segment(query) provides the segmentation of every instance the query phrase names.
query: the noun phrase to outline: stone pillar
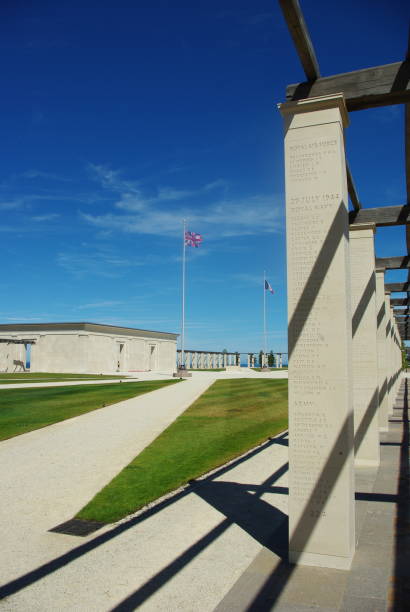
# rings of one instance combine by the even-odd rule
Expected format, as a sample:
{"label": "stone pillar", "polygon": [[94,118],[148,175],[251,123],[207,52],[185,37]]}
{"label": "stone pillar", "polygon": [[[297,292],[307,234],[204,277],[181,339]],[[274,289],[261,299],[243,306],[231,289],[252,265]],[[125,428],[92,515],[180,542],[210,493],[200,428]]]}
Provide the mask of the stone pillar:
{"label": "stone pillar", "polygon": [[385,290],[385,299],[386,321],[385,339],[386,347],[386,356],[387,378],[387,388],[388,410],[388,416],[392,413],[393,400],[392,379],[391,356],[391,343],[390,339],[392,323],[391,321],[390,304],[390,292]]}
{"label": "stone pillar", "polygon": [[376,282],[374,266],[375,259],[374,242],[375,224],[361,224],[350,228],[349,234],[350,240],[352,320],[352,334],[353,338],[352,353],[353,375],[353,399],[355,443],[355,465],[365,467],[378,466],[380,462],[379,418],[378,411],[379,402],[378,379],[376,300]]}
{"label": "stone pillar", "polygon": [[388,366],[386,340],[386,325],[387,319],[384,289],[384,276],[385,272],[384,269],[376,269],[376,309],[377,331],[377,345],[378,367],[379,403],[379,431],[384,432],[388,431],[388,401],[387,378],[387,370]]}
{"label": "stone pillar", "polygon": [[350,281],[348,230],[348,200],[343,129],[349,122],[343,95],[336,94],[279,105],[285,121],[285,142],[289,350],[288,364],[289,370],[289,562],[343,569],[350,568],[355,546],[354,472],[351,356],[352,352]]}
{"label": "stone pillar", "polygon": [[394,312],[393,310],[394,328],[394,333],[395,355],[395,395],[397,395],[399,378],[398,365],[397,355],[398,351],[398,345],[397,334],[398,336],[397,328],[397,324],[394,316]]}

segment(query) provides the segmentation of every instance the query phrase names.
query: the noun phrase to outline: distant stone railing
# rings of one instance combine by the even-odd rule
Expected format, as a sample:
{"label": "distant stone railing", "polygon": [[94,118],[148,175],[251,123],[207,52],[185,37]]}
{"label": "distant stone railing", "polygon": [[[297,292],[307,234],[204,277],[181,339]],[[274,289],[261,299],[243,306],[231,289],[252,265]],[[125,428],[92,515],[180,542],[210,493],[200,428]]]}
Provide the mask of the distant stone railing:
{"label": "distant stone railing", "polygon": [[[241,364],[241,355],[247,355],[247,367],[253,368],[259,366],[259,353],[222,352],[214,351],[204,351],[184,350],[184,358],[182,361],[182,352],[179,348],[177,351],[177,367],[185,366],[186,369],[220,369],[234,366],[239,367]],[[283,367],[283,355],[287,355],[287,353],[273,353],[274,361],[272,367],[280,368]],[[268,367],[268,363],[269,353],[262,353],[262,367]]]}

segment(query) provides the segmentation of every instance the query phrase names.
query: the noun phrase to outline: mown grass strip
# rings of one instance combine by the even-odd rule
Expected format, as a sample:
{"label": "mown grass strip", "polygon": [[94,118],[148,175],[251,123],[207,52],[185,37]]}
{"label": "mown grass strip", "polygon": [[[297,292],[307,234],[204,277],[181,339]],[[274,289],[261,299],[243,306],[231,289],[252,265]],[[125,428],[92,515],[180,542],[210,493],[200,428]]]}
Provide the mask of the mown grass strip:
{"label": "mown grass strip", "polygon": [[129,383],[118,383],[91,385],[55,387],[4,389],[0,391],[0,440],[6,439],[80,415],[163,387],[167,385],[179,383],[179,380],[164,380],[162,381],[145,381]]}
{"label": "mown grass strip", "polygon": [[261,442],[287,428],[287,379],[229,379],[216,382],[104,488],[78,513],[77,518],[109,523],[118,520],[193,479],[225,463]]}
{"label": "mown grass strip", "polygon": [[113,375],[89,374],[52,373],[22,372],[9,373],[3,371],[0,375],[0,384],[17,384],[35,382],[55,382],[77,380],[90,380],[123,379],[128,377]]}

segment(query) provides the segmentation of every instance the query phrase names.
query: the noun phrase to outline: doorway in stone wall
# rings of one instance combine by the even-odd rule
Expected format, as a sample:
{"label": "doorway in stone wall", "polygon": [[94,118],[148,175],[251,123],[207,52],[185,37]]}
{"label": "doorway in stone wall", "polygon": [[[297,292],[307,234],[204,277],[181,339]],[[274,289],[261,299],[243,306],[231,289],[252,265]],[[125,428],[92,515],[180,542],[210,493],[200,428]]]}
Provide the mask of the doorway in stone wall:
{"label": "doorway in stone wall", "polygon": [[117,363],[117,371],[123,371],[124,369],[124,365],[125,347],[124,343],[118,343],[117,346],[118,346]]}
{"label": "doorway in stone wall", "polygon": [[156,356],[157,350],[156,352],[157,346],[154,344],[150,344],[149,347],[149,360],[148,369],[151,370],[155,370],[156,368]]}
{"label": "doorway in stone wall", "polygon": [[25,343],[25,370],[28,371],[30,370],[31,364],[31,354],[32,344],[30,343]]}

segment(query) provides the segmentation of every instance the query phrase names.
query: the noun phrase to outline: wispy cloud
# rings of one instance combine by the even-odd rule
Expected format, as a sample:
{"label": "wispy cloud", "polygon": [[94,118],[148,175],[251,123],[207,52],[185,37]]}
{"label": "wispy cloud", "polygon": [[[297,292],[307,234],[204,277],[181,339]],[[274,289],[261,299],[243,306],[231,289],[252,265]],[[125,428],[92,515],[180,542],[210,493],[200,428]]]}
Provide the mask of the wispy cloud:
{"label": "wispy cloud", "polygon": [[17,176],[30,180],[41,179],[57,181],[66,182],[72,182],[72,179],[55,173],[34,169],[30,169]]}
{"label": "wispy cloud", "polygon": [[36,222],[40,222],[51,221],[56,219],[60,217],[60,215],[56,213],[49,213],[51,214],[38,215],[30,217],[32,221]]}
{"label": "wispy cloud", "polygon": [[0,210],[14,210],[22,208],[24,205],[24,199],[20,198],[20,199],[11,200],[0,202]]}
{"label": "wispy cloud", "polygon": [[91,275],[95,275],[110,278],[114,278],[123,276],[127,269],[140,266],[145,265],[146,261],[136,258],[128,259],[113,252],[89,248],[78,251],[60,252],[57,256],[57,263],[73,276],[80,277]]}
{"label": "wispy cloud", "polygon": [[103,215],[96,215],[80,213],[83,220],[101,229],[113,229],[128,233],[175,236],[180,230],[182,218],[189,218],[190,227],[207,234],[209,238],[215,239],[229,237],[251,235],[259,233],[271,233],[279,230],[282,224],[280,209],[274,206],[273,198],[258,196],[254,196],[247,199],[222,201],[209,206],[200,212],[187,208],[181,208],[177,210],[164,210],[157,207],[142,207],[133,215],[119,215],[110,213]]}
{"label": "wispy cloud", "polygon": [[120,199],[115,203],[115,207],[130,211],[137,211],[151,205],[161,203],[182,201],[192,198],[198,197],[210,191],[227,187],[227,182],[221,178],[203,185],[195,189],[183,189],[170,186],[159,186],[153,194],[147,195],[143,193],[142,186],[142,181],[136,180],[127,180],[122,177],[123,173],[119,170],[113,170],[104,165],[88,164],[88,168],[94,179],[98,181],[104,189],[120,194]]}
{"label": "wispy cloud", "polygon": [[81,310],[86,310],[96,308],[106,308],[123,305],[125,303],[122,301],[104,300],[106,301],[103,301],[91,303],[80,305],[77,306],[76,309]]}
{"label": "wispy cloud", "polygon": [[134,180],[126,180],[122,178],[122,172],[119,170],[113,170],[103,164],[97,165],[99,164],[88,163],[88,169],[91,173],[91,177],[101,182],[102,186],[114,192],[138,192],[140,183]]}
{"label": "wispy cloud", "polygon": [[232,275],[232,279],[242,285],[262,286],[263,280],[260,274],[259,275],[247,273],[240,273]]}

